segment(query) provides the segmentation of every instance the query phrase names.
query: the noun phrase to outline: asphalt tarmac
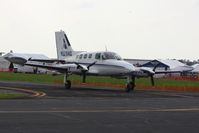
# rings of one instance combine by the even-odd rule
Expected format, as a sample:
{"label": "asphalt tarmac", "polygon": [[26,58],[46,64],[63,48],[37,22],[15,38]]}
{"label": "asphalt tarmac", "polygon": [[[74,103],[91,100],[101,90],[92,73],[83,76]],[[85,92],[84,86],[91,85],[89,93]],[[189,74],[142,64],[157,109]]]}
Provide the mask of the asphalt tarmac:
{"label": "asphalt tarmac", "polygon": [[0,87],[10,87],[33,90],[46,93],[46,95],[42,97],[37,97],[25,99],[20,99],[0,100],[0,132],[5,133],[66,133],[64,132],[73,133],[121,133],[133,133],[131,132],[140,133],[174,133],[178,132],[183,133],[199,133],[199,93],[171,92],[153,91],[135,90],[135,92],[126,93],[123,89],[108,89],[81,87],[75,86],[70,90],[65,90],[62,85],[55,85],[39,84],[20,82],[12,82],[0,81]]}

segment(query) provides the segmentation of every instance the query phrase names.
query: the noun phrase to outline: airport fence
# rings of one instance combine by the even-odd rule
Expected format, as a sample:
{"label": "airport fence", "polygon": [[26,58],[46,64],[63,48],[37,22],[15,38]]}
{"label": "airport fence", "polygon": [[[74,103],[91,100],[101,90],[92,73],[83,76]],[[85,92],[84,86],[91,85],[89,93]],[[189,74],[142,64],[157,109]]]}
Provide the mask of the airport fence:
{"label": "airport fence", "polygon": [[165,79],[176,80],[186,80],[195,81],[199,81],[199,76],[197,75],[195,76],[170,76],[164,77]]}
{"label": "airport fence", "polygon": [[[142,85],[138,84],[135,89],[140,90],[152,90],[165,91],[169,91],[186,92],[199,92],[199,87],[185,86],[175,86],[159,85],[152,86],[150,85]],[[74,80],[73,79],[72,84],[85,87],[85,86],[90,87],[103,87],[108,88],[123,89],[127,86],[120,84],[103,83],[91,82],[83,83],[80,81]],[[64,82],[62,81],[56,81],[53,83],[57,84],[61,84]]]}
{"label": "airport fence", "polygon": [[4,68],[0,68],[0,72],[14,72],[14,69]]}
{"label": "airport fence", "polygon": [[138,85],[137,88],[145,90],[154,90],[169,91],[184,92],[199,92],[199,87],[195,87],[181,86],[168,86],[164,85],[158,86],[152,86],[142,85]]}

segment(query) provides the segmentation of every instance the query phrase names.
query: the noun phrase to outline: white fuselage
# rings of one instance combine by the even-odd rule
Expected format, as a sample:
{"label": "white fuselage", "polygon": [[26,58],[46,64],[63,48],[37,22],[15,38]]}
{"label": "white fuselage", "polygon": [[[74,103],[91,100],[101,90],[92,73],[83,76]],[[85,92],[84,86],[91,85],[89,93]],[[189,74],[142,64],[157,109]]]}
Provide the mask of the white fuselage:
{"label": "white fuselage", "polygon": [[[113,76],[117,76],[126,75],[131,72],[136,71],[136,68],[131,64],[123,60],[116,54],[112,52],[82,52],[68,58],[67,57],[66,62],[73,63],[78,63],[87,66],[92,63],[97,62],[92,66],[91,66],[87,72],[88,75],[96,75]],[[81,70],[79,68],[78,70],[75,65],[70,67],[69,71],[73,72],[71,73],[81,74]],[[61,66],[64,67],[64,64]]]}

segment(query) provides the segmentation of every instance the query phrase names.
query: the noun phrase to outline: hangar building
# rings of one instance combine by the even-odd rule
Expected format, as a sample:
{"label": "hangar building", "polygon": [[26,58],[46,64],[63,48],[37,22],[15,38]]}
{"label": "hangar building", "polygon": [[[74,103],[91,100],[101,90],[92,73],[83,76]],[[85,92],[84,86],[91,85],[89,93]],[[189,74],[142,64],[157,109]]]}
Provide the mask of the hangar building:
{"label": "hangar building", "polygon": [[[148,67],[152,68],[152,69],[156,67],[156,70],[192,70],[192,67],[188,66],[189,65],[184,64],[177,60],[167,59],[166,60],[160,59],[156,59],[158,60],[153,60],[146,63],[141,66],[144,67]],[[174,76],[178,75],[179,77],[179,74],[175,73],[176,74],[172,73],[174,74],[168,74],[171,75],[176,75]],[[184,72],[183,74],[185,74]],[[163,76],[162,74],[161,76]]]}
{"label": "hangar building", "polygon": [[157,67],[157,69],[160,70],[167,70],[174,69],[178,67],[186,66],[188,65],[184,64],[177,60],[165,59],[167,60],[160,59],[156,59],[158,60],[153,60],[146,63],[141,66],[145,67],[149,67],[154,68],[156,65]]}

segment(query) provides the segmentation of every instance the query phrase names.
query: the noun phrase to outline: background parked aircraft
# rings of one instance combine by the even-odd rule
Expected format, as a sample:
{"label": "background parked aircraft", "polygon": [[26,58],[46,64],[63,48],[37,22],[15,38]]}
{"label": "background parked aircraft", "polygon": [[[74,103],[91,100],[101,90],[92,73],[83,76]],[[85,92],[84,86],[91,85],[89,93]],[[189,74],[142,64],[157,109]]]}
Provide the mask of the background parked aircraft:
{"label": "background parked aircraft", "polygon": [[[11,62],[9,66],[9,70],[12,70],[16,72],[34,73],[46,73],[46,70],[42,69],[38,69],[37,67],[26,66],[22,65],[27,62],[27,60],[31,58],[34,59],[48,59],[48,60],[50,59],[46,56],[42,54],[33,54],[19,53],[15,53],[11,51],[10,52],[4,55],[3,57],[10,62]],[[37,62],[37,64],[42,64],[41,62]]]}

